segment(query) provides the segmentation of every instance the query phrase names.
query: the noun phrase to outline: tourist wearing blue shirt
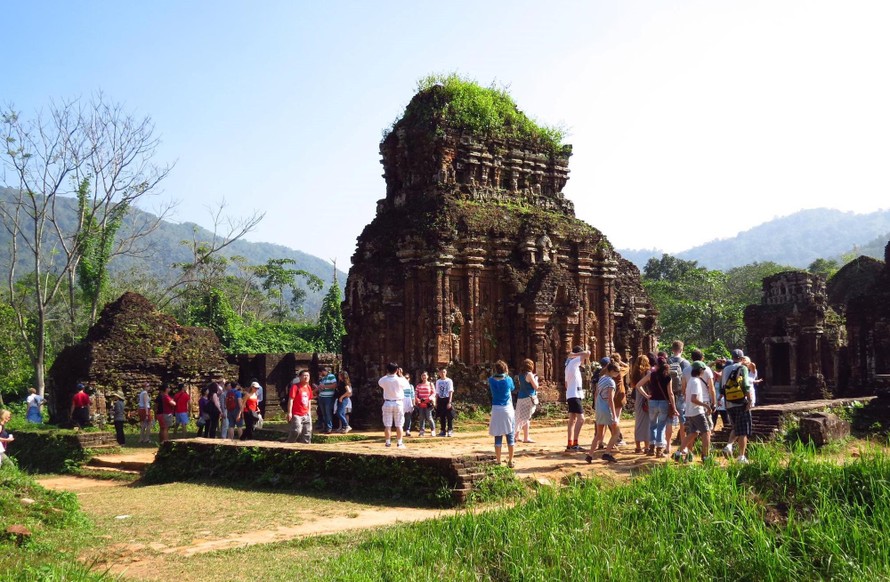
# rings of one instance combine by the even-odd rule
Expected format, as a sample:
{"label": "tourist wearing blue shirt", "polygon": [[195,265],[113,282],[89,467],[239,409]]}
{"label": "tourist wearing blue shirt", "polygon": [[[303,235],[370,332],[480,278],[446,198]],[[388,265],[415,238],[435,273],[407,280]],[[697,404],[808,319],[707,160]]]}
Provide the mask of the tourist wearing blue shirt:
{"label": "tourist wearing blue shirt", "polygon": [[506,434],[508,447],[508,467],[513,468],[515,437],[515,418],[511,395],[514,389],[513,379],[508,376],[508,366],[504,361],[500,360],[494,364],[494,375],[488,381],[492,399],[492,410],[489,431],[490,436],[494,436],[494,443],[497,463],[500,464],[503,438]]}

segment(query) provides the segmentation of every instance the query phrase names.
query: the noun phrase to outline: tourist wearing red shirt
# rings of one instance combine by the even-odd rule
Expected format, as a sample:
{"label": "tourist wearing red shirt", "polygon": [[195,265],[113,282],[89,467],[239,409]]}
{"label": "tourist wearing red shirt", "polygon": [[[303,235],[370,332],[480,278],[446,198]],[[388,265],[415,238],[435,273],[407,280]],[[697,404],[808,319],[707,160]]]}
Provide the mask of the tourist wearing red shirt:
{"label": "tourist wearing red shirt", "polygon": [[82,428],[89,425],[89,396],[85,393],[83,384],[78,384],[76,393],[73,395],[70,413],[71,421],[78,428]]}
{"label": "tourist wearing red shirt", "polygon": [[311,386],[309,382],[310,376],[308,371],[304,370],[299,373],[299,383],[292,384],[289,390],[288,405],[288,419],[290,427],[290,431],[287,442],[311,443],[312,423],[310,412],[310,401],[313,395]]}
{"label": "tourist wearing red shirt", "polygon": [[172,396],[175,403],[174,408],[175,423],[174,428],[174,432],[185,431],[189,421],[189,410],[190,396],[184,384],[179,384],[176,393]]}

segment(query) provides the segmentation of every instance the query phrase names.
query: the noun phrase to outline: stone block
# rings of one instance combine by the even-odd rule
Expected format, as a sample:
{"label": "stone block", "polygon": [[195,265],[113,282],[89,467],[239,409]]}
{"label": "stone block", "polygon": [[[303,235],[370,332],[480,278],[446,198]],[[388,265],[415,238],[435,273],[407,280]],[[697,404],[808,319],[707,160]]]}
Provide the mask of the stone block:
{"label": "stone block", "polygon": [[799,425],[799,431],[800,437],[803,442],[811,442],[820,447],[830,442],[844,438],[850,435],[850,423],[831,413],[813,413],[801,419]]}

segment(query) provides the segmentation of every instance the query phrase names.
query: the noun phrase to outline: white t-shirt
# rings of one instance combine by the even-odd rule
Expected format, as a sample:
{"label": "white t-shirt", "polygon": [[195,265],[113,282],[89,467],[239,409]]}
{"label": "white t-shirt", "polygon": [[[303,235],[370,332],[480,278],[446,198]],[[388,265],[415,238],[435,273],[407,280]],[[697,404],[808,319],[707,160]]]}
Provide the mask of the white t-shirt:
{"label": "white t-shirt", "polygon": [[584,397],[582,378],[580,367],[583,359],[580,355],[568,357],[565,366],[565,374],[566,398],[578,398],[583,399]]}
{"label": "white t-shirt", "polygon": [[383,394],[384,400],[393,401],[397,401],[401,406],[404,396],[404,389],[408,386],[408,382],[404,377],[400,377],[394,374],[389,374],[378,379],[378,384],[383,390]]}
{"label": "white t-shirt", "polygon": [[453,382],[451,378],[447,378],[441,379],[441,378],[436,380],[435,387],[435,391],[437,399],[448,399],[454,391]]}
{"label": "white t-shirt", "polygon": [[700,401],[706,401],[704,396],[708,391],[704,380],[699,377],[689,379],[686,386],[686,418],[706,414],[705,408],[692,402],[693,397]]}
{"label": "white t-shirt", "polygon": [[30,394],[26,399],[28,407],[39,408],[41,403],[42,403],[43,399],[40,395],[36,394]]}
{"label": "white t-shirt", "polygon": [[[713,382],[714,378],[714,373],[707,365],[700,376],[705,383],[704,393],[700,399],[707,404],[711,404],[710,399],[710,392],[707,387],[709,381]],[[691,365],[683,369],[683,376],[686,381],[687,388],[691,379],[692,366]],[[716,385],[715,390],[716,392]]]}
{"label": "white t-shirt", "polygon": [[138,407],[141,409],[150,409],[151,405],[149,395],[146,390],[142,390],[139,394],[138,399]]}

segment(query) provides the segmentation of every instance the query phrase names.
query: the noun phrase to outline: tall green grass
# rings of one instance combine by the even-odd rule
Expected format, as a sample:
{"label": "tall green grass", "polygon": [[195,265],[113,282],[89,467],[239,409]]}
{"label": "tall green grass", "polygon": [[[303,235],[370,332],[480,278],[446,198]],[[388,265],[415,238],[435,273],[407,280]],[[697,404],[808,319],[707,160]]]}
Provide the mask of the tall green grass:
{"label": "tall green grass", "polygon": [[883,580],[890,579],[890,461],[881,453],[869,454],[840,467],[801,448],[790,455],[765,449],[759,460],[745,467],[693,466],[663,466],[625,486],[606,488],[594,482],[581,480],[560,490],[546,488],[517,506],[475,514],[468,513],[436,522],[396,528],[372,537],[330,564],[316,579],[355,580],[680,580]]}

